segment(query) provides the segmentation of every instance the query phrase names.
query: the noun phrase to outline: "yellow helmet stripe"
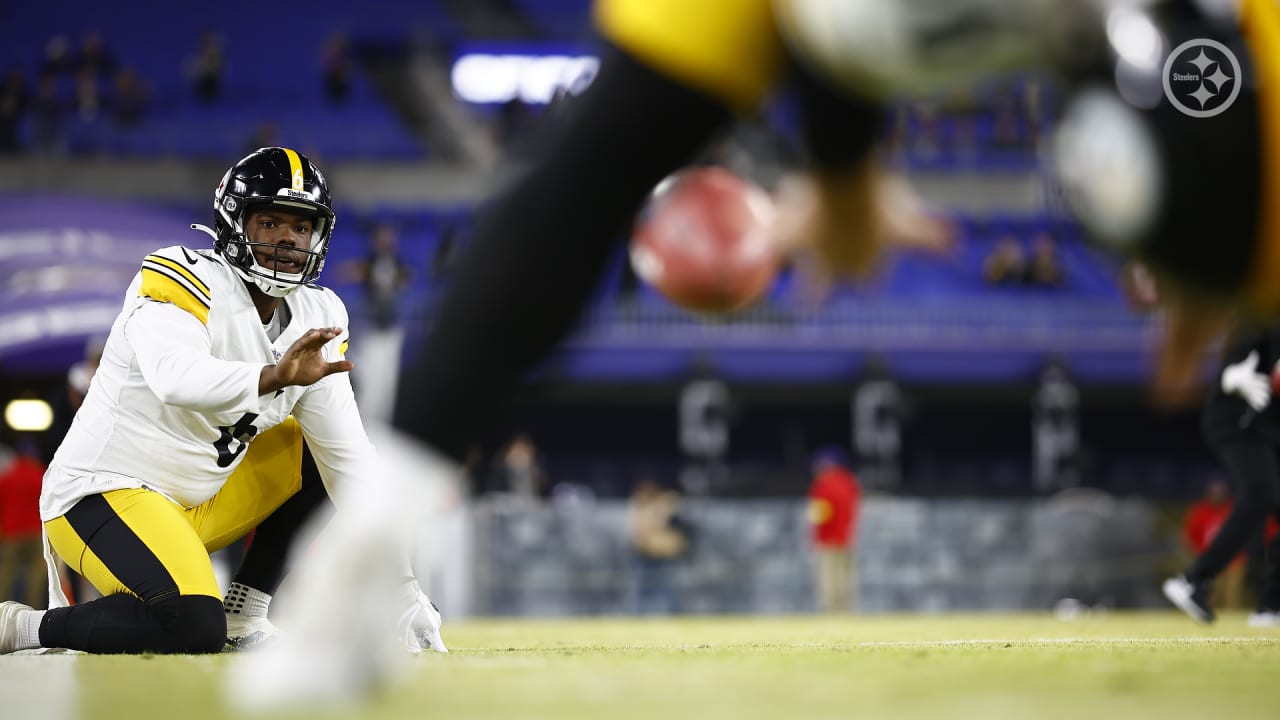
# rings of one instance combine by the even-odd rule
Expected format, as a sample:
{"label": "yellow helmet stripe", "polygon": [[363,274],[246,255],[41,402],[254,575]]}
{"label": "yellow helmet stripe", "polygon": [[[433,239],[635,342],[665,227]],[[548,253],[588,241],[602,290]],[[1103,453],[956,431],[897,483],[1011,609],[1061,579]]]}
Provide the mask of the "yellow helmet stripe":
{"label": "yellow helmet stripe", "polygon": [[289,148],[282,148],[288,158],[290,166],[291,188],[297,191],[304,191],[304,186],[303,170],[300,157],[297,152]]}

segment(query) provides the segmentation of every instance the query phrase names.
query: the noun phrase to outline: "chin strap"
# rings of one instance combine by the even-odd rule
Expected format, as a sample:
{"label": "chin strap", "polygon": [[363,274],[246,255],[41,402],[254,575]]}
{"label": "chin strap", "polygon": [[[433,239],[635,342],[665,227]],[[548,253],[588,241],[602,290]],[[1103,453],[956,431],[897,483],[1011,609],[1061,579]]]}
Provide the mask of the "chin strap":
{"label": "chin strap", "polygon": [[214,230],[207,226],[200,224],[191,224],[190,228],[204,233],[208,235],[216,242],[218,238]]}

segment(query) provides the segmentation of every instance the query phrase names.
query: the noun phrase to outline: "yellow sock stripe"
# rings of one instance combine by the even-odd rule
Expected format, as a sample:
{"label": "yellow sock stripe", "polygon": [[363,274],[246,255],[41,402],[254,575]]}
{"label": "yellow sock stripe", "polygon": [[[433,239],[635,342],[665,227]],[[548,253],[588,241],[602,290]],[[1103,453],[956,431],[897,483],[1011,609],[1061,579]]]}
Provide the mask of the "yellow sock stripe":
{"label": "yellow sock stripe", "polygon": [[89,548],[65,517],[60,516],[44,524],[50,543],[57,554],[70,568],[85,577],[103,595],[125,592],[131,592],[105,565]]}
{"label": "yellow sock stripe", "polygon": [[201,595],[222,598],[208,553],[186,515],[185,510],[157,493],[144,490],[124,490],[104,493],[103,497],[123,522],[169,573],[181,595]]}
{"label": "yellow sock stripe", "polygon": [[165,266],[175,271],[192,283],[195,288],[203,293],[206,299],[211,298],[211,292],[207,285],[202,282],[195,274],[180,264],[168,258],[153,254],[144,258],[144,262],[151,262]]}
{"label": "yellow sock stripe", "polygon": [[296,151],[288,148],[282,148],[288,159],[290,166],[290,175],[292,182],[291,186],[293,190],[301,191],[304,190],[304,182],[301,159]]}
{"label": "yellow sock stripe", "polygon": [[1249,299],[1257,309],[1270,313],[1280,308],[1280,203],[1276,200],[1280,189],[1280,7],[1275,0],[1244,0],[1241,21],[1256,72],[1260,111],[1263,181],[1260,190],[1262,214],[1259,225],[1259,243],[1248,293]]}
{"label": "yellow sock stripe", "polygon": [[191,288],[164,272],[150,267],[142,267],[142,282],[138,296],[148,297],[161,302],[168,302],[186,311],[207,325],[210,304],[193,292]]}

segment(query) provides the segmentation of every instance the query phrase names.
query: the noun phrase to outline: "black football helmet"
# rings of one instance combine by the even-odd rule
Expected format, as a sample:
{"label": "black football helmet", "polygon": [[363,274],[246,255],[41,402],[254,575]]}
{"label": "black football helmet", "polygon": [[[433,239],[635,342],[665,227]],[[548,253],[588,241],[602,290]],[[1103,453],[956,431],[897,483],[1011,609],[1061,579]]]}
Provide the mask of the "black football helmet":
{"label": "black football helmet", "polygon": [[[1188,292],[1203,299],[1230,300],[1258,293],[1252,285],[1263,248],[1262,204],[1268,190],[1264,186],[1264,92],[1280,92],[1265,86],[1268,65],[1273,75],[1280,67],[1272,51],[1240,30],[1243,21],[1234,4],[1189,0],[1161,0],[1147,3],[1117,2],[1105,6],[1106,41],[1080,75],[1055,140],[1057,177],[1076,214],[1093,239],[1141,261]],[[1256,15],[1278,15],[1266,2],[1242,2]]]}
{"label": "black football helmet", "polygon": [[[289,148],[267,147],[255,151],[232,166],[223,177],[215,192],[214,204],[215,216],[214,248],[240,276],[270,296],[284,297],[303,285],[315,283],[323,267],[335,220],[326,180],[317,167],[306,157]],[[252,249],[266,244],[251,242],[244,228],[244,223],[250,212],[268,207],[314,216],[310,247],[294,249],[307,255],[299,273],[285,273],[265,268],[257,262]]]}

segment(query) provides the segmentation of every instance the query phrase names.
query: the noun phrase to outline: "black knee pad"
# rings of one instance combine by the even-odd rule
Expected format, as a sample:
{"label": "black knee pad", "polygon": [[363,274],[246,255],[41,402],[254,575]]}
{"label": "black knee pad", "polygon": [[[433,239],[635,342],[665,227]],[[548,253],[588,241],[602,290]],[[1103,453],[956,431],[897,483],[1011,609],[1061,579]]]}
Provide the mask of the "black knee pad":
{"label": "black knee pad", "polygon": [[226,620],[222,602],[218,598],[202,595],[179,595],[152,602],[149,608],[171,636],[176,652],[189,653],[216,653],[222,650],[226,641]]}

